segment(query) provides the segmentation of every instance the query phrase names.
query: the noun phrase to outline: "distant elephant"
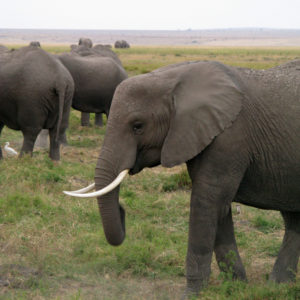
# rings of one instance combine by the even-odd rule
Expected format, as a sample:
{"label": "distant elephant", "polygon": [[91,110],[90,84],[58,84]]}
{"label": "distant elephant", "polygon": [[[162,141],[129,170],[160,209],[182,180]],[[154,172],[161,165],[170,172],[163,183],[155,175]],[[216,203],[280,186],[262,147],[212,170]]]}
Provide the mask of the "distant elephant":
{"label": "distant elephant", "polygon": [[[63,136],[68,124],[69,115],[74,89],[74,82],[68,70],[58,61],[54,57],[38,47],[34,46],[29,46],[16,50],[0,54],[0,134],[5,124],[9,128],[16,130],[21,130],[24,136],[24,140],[20,155],[24,153],[32,153],[34,144],[39,132],[43,129],[49,129],[50,137],[50,151],[49,155],[52,160],[60,160],[59,137]],[[2,152],[0,147],[0,158],[2,158]]]}
{"label": "distant elephant", "polygon": [[[98,192],[83,194],[95,186],[93,185],[83,191],[68,194],[79,197],[97,196],[106,238],[111,245],[118,245],[123,242],[125,235],[125,213],[119,202],[119,184],[126,173],[136,174],[146,167],[162,166],[169,167],[185,163],[192,181],[188,247],[186,263],[187,284],[185,297],[196,295],[209,278],[212,255],[214,251],[221,271],[231,270],[234,278],[246,281],[246,275],[235,240],[231,208],[232,201],[264,209],[281,211],[285,224],[285,236],[270,278],[276,282],[294,281],[300,252],[300,88],[300,60],[280,67],[263,71],[233,68],[216,62],[187,62],[162,68],[150,73],[129,78],[120,84],[115,93],[111,108],[104,140],[95,172],[95,185]],[[102,192],[102,189],[113,181],[112,187]],[[229,258],[228,253],[234,253],[235,259]]]}
{"label": "distant elephant", "polygon": [[[110,57],[115,60],[118,64],[122,66],[122,64],[117,54],[113,51],[106,45],[97,44],[91,49],[89,55],[94,55],[106,57]],[[79,50],[77,53],[81,54]]]}
{"label": "distant elephant", "polygon": [[[77,52],[81,50],[82,51],[83,51],[81,55],[84,56],[85,56],[83,52],[87,49],[88,51],[93,47],[93,43],[91,39],[87,38],[80,38],[78,42],[78,44],[71,44],[70,46],[71,52]],[[89,51],[88,53],[90,53]]]}
{"label": "distant elephant", "polygon": [[35,47],[41,47],[41,45],[39,41],[32,41],[32,43],[31,41],[29,45]]}
{"label": "distant elephant", "polygon": [[124,40],[117,40],[114,45],[115,48],[130,48],[130,46],[128,42]]}
{"label": "distant elephant", "polygon": [[[120,82],[127,78],[127,74],[115,53],[114,53],[106,47],[104,51],[90,49],[85,47],[79,47],[70,53],[66,53],[57,56],[57,57],[71,73],[75,83],[75,90],[72,105],[73,108],[82,112],[82,125],[88,125],[89,121],[89,113],[96,113],[96,124],[101,124],[102,118],[101,113],[108,115],[113,95],[116,88]],[[84,51],[85,55],[81,56],[81,51]]]}
{"label": "distant elephant", "polygon": [[79,46],[83,46],[88,48],[92,48],[93,44],[91,39],[87,38],[80,38],[78,44]]}

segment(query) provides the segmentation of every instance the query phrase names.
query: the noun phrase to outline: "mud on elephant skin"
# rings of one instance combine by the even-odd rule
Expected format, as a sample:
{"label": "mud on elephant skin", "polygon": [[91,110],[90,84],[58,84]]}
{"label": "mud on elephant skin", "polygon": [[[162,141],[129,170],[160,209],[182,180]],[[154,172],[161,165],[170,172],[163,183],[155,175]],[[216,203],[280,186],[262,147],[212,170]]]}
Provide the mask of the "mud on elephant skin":
{"label": "mud on elephant skin", "polygon": [[[264,71],[258,71],[234,68],[215,62],[187,62],[162,68],[148,74],[136,76],[126,80],[119,85],[114,96],[108,121],[106,133],[95,172],[95,185],[98,192],[84,194],[92,187],[70,194],[78,197],[97,196],[105,234],[109,244],[120,245],[125,237],[125,212],[119,203],[119,183],[125,173],[136,174],[146,167],[153,167],[160,164],[166,167],[171,167],[185,162],[192,182],[186,273],[187,283],[185,296],[197,295],[199,291],[208,281],[211,269],[211,260],[214,251],[219,267],[225,271],[231,268],[234,278],[246,281],[246,274],[235,241],[231,207],[233,201],[260,208],[281,211],[285,224],[285,235],[270,278],[278,283],[294,280],[300,251],[300,119],[299,87],[300,73],[295,64],[288,68],[284,66]],[[111,189],[102,190],[117,177],[118,179]],[[228,261],[228,253],[234,253],[235,261]]]}
{"label": "mud on elephant skin", "polygon": [[[39,133],[43,129],[49,129],[50,137],[50,151],[49,155],[52,160],[60,160],[59,137],[64,135],[67,128],[70,110],[74,89],[74,83],[70,74],[64,66],[51,55],[36,46],[27,46],[18,50],[5,52],[0,55],[0,134],[4,125],[12,129],[22,131],[24,139],[20,155],[27,153],[32,153],[35,141]],[[0,158],[2,157],[0,150]]]}

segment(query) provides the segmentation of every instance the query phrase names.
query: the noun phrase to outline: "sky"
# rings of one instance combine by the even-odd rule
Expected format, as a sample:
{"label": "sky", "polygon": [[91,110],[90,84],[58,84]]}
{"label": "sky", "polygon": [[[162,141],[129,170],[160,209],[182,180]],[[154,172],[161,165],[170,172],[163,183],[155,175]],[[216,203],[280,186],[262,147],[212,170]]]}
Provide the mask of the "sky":
{"label": "sky", "polygon": [[0,0],[0,28],[26,28],[49,29],[101,29],[146,30],[175,30],[198,29],[241,28],[267,28],[300,29],[300,0],[179,0],[104,0],[17,0]]}

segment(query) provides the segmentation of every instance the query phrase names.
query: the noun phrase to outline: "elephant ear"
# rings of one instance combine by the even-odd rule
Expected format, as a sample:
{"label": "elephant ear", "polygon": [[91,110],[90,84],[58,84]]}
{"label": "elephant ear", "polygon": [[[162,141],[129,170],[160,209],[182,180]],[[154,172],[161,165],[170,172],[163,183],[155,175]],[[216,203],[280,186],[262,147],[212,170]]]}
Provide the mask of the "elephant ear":
{"label": "elephant ear", "polygon": [[169,130],[164,142],[161,155],[161,163],[163,166],[170,167],[183,163],[193,158],[212,142],[214,138],[224,131],[224,129],[231,126],[241,110],[243,95],[236,83],[235,77],[229,68],[221,64],[214,62],[199,62],[184,66],[176,86],[173,91],[173,108]]}

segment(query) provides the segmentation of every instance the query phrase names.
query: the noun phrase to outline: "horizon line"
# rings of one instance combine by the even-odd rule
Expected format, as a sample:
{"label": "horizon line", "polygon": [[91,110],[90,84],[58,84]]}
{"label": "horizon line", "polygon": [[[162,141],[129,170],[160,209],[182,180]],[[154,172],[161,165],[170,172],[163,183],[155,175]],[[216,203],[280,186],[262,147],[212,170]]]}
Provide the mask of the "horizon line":
{"label": "horizon line", "polygon": [[201,28],[197,28],[175,29],[109,29],[81,28],[44,28],[28,27],[24,28],[18,27],[0,27],[0,30],[56,30],[61,31],[59,30],[71,31],[75,31],[73,30],[80,31],[176,31],[186,32],[197,31],[204,31],[225,30],[270,30],[295,31],[300,30],[300,28],[287,28],[265,27],[227,27],[205,28],[199,29]]}

